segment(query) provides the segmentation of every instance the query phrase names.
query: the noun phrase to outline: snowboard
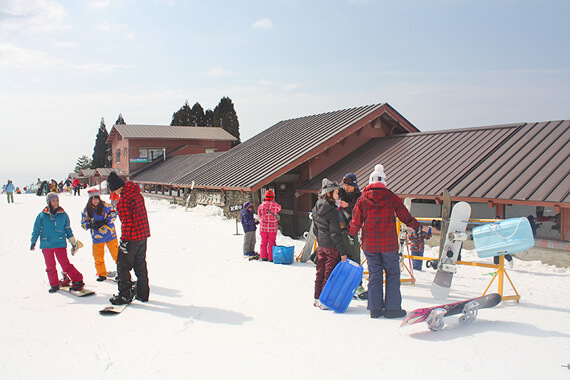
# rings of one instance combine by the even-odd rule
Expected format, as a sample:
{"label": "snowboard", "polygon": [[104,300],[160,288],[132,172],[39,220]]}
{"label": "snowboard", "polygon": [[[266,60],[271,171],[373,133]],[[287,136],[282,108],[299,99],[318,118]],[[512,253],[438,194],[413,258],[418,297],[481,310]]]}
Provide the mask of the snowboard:
{"label": "snowboard", "polygon": [[[309,260],[309,259],[315,248],[316,237],[314,234],[314,224],[311,220],[311,224],[308,232],[305,233],[306,242],[304,246],[301,254],[298,260],[299,261],[303,263]],[[312,220],[310,213],[309,216]]]}
{"label": "snowboard", "polygon": [[437,271],[431,289],[432,295],[437,299],[445,299],[449,294],[453,276],[456,271],[456,264],[463,242],[467,237],[465,232],[471,212],[471,206],[466,202],[458,202],[453,208],[451,214],[443,248],[440,252],[440,256],[438,262]]}
{"label": "snowboard", "polygon": [[476,318],[478,314],[478,310],[493,307],[497,305],[501,302],[501,296],[496,293],[492,293],[483,296],[444,305],[416,309],[410,312],[403,321],[400,327],[406,326],[423,322],[428,323],[428,327],[433,331],[441,330],[444,326],[443,318],[454,315],[463,314],[459,319],[460,324],[465,325],[473,322]]}
{"label": "snowboard", "polygon": [[98,311],[102,315],[116,315],[121,313],[126,309],[129,304],[125,304],[121,305],[109,305]]}
{"label": "snowboard", "polygon": [[[126,303],[128,304],[118,305],[114,305],[112,304],[104,307],[104,308],[98,311],[102,315],[116,315],[122,313],[127,307],[130,303]],[[133,300],[135,299],[136,295],[136,288],[137,282],[135,281],[133,282],[132,283],[132,292]]]}
{"label": "snowboard", "polygon": [[87,289],[85,287],[78,291],[70,289],[70,286],[60,286],[60,290],[62,290],[72,294],[72,295],[80,297],[92,295],[96,294],[95,293],[95,291]]}
{"label": "snowboard", "polygon": [[91,295],[95,294],[95,291],[89,290],[84,287],[80,290],[79,291],[73,290],[71,288],[71,280],[65,271],[61,272],[62,276],[62,280],[60,282],[60,290],[62,290],[72,294],[79,297]]}

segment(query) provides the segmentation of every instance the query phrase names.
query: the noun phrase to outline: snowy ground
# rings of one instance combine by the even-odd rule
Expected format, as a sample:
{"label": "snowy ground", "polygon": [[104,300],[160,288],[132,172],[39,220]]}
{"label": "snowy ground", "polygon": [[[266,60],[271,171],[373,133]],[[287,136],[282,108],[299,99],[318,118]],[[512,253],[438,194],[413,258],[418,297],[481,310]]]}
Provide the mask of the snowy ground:
{"label": "snowy ground", "polygon": [[[87,245],[71,260],[84,275],[87,287],[98,292],[95,296],[80,298],[61,292],[50,294],[41,251],[29,251],[31,229],[36,216],[45,205],[44,198],[33,195],[15,195],[15,205],[0,201],[0,212],[2,216],[0,264],[5,292],[0,297],[0,376],[5,379],[64,378],[99,379],[263,378],[371,378],[496,379],[514,378],[569,379],[570,370],[561,366],[570,363],[570,279],[569,270],[515,259],[515,266],[509,273],[521,297],[520,304],[509,300],[494,308],[480,311],[478,320],[470,326],[460,326],[454,316],[446,319],[447,327],[441,332],[430,332],[424,323],[400,329],[400,320],[370,319],[365,301],[353,301],[344,315],[317,309],[311,305],[315,271],[313,263],[281,265],[243,260],[241,252],[243,235],[235,235],[235,220],[226,220],[214,206],[187,210],[164,201],[146,199],[152,236],[149,240],[148,257],[151,297],[147,304],[134,303],[119,316],[102,317],[98,313],[116,289],[115,283],[96,283],[89,234],[80,228],[80,213],[88,200],[85,194],[80,197],[65,194],[60,197],[60,203],[71,217],[74,234]],[[481,295],[491,279],[488,268],[460,267],[453,284],[449,302]],[[403,307],[408,310],[440,303],[431,297],[430,285],[435,273],[430,269],[416,273],[417,285],[402,284]],[[295,246],[298,253],[304,241],[278,236],[278,244]],[[474,252],[463,253],[463,260],[477,259]],[[433,247],[426,255],[436,256]],[[514,293],[506,286],[506,295]],[[107,253],[107,264],[113,262]]]}

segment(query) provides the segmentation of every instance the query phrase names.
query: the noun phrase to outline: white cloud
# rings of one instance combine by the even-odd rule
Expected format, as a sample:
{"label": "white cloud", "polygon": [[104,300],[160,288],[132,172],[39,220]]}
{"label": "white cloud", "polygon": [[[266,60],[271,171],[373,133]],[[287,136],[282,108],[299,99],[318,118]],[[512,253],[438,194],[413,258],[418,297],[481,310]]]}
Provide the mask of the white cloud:
{"label": "white cloud", "polygon": [[103,22],[95,27],[97,30],[107,33],[114,33],[122,35],[129,40],[133,40],[137,37],[135,33],[128,30],[129,28],[127,24],[112,24],[107,22]]}
{"label": "white cloud", "polygon": [[76,47],[78,43],[72,42],[61,41],[57,41],[53,43],[53,46],[57,48],[64,48],[64,49]]}
{"label": "white cloud", "polygon": [[76,71],[89,72],[109,72],[122,69],[129,68],[129,65],[101,63],[75,63],[66,61],[55,57],[42,51],[25,49],[9,44],[0,44],[0,67],[9,67],[17,69],[21,71],[40,71],[50,69],[68,69]]}
{"label": "white cloud", "polygon": [[231,76],[235,75],[235,73],[229,70],[223,69],[224,68],[215,67],[217,68],[212,68],[212,69],[208,71],[208,75],[212,77]]}
{"label": "white cloud", "polygon": [[0,30],[5,32],[30,33],[50,32],[63,30],[71,27],[65,21],[67,14],[65,8],[54,0],[2,0],[0,3]]}
{"label": "white cloud", "polygon": [[261,86],[278,88],[284,90],[292,90],[300,87],[300,84],[296,83],[281,83],[265,80],[260,80],[259,83]]}
{"label": "white cloud", "polygon": [[92,1],[88,1],[87,4],[89,7],[96,8],[106,8],[110,5],[111,1],[112,0],[94,0]]}
{"label": "white cloud", "polygon": [[252,27],[258,29],[271,29],[273,28],[273,24],[271,20],[271,19],[266,18],[255,21],[252,26]]}

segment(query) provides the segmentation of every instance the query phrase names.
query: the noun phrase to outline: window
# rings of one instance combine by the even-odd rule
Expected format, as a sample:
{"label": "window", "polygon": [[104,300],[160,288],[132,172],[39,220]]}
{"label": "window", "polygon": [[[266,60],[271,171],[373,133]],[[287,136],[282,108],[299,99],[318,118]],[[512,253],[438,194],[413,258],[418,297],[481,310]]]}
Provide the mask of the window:
{"label": "window", "polygon": [[161,149],[148,149],[148,158],[149,162],[151,162],[156,159],[162,156],[163,154],[163,149],[159,148]]}
{"label": "window", "polygon": [[117,149],[116,152],[116,157],[115,159],[116,163],[120,163],[120,149]]}
{"label": "window", "polygon": [[124,158],[127,158],[127,154],[128,150],[127,148],[123,148],[123,152]]}

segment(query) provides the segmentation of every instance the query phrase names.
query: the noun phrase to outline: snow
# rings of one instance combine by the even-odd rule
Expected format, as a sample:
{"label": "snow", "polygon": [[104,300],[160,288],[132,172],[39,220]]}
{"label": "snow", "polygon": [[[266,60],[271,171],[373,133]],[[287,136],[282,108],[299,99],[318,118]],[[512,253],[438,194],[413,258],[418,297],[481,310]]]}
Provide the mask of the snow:
{"label": "snow", "polygon": [[[568,269],[514,259],[515,265],[508,272],[521,297],[520,303],[507,301],[494,308],[481,310],[475,324],[460,326],[456,317],[446,318],[446,328],[439,332],[430,332],[424,323],[400,328],[401,320],[370,319],[365,301],[354,300],[344,314],[319,310],[311,305],[315,267],[311,262],[282,265],[244,260],[241,250],[243,234],[236,235],[236,221],[224,218],[217,207],[199,207],[186,210],[162,200],[146,199],[152,236],[148,241],[147,257],[152,297],[148,303],[133,302],[121,315],[108,317],[97,314],[116,290],[115,282],[96,283],[89,233],[80,228],[80,214],[88,199],[84,191],[82,197],[61,194],[60,203],[70,216],[74,233],[86,245],[70,261],[84,274],[87,287],[98,292],[95,296],[79,298],[63,292],[49,294],[44,262],[39,249],[29,251],[33,221],[45,204],[44,196],[16,195],[14,204],[0,203],[2,217],[0,263],[5,291],[0,298],[0,372],[3,378],[20,379],[72,377],[86,379],[137,378],[141,379],[226,378],[239,379],[344,378],[348,377],[445,379],[460,376],[465,379],[541,378],[569,379],[569,369],[561,366],[570,363],[570,278]],[[490,269],[461,266],[454,279],[449,302],[481,295],[491,280]],[[408,310],[441,304],[429,293],[434,270],[416,271],[417,285],[402,284],[403,307]],[[278,245],[294,246],[298,253],[305,242],[278,235]],[[464,251],[463,260],[491,262],[492,259],[478,259],[474,251]],[[429,248],[425,255],[436,256],[437,248]],[[515,294],[506,281],[505,295]],[[113,268],[111,256],[107,253],[108,270]]]}

